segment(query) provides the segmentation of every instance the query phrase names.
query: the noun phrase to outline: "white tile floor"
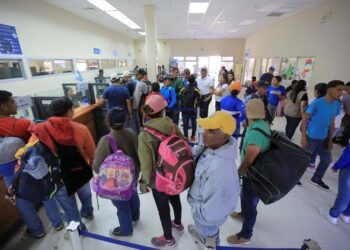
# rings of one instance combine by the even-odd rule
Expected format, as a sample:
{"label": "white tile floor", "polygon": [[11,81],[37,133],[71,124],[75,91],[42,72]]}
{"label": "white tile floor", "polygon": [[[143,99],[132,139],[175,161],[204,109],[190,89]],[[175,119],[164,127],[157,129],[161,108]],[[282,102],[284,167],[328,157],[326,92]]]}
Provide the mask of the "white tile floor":
{"label": "white tile floor", "polygon": [[[324,191],[314,186],[309,183],[312,173],[306,172],[301,181],[304,185],[295,187],[286,197],[272,205],[259,204],[257,221],[254,231],[254,235],[251,242],[247,247],[259,247],[263,248],[274,247],[299,248],[305,238],[311,238],[317,241],[323,250],[350,250],[350,226],[339,221],[337,226],[332,225],[319,215],[319,209],[328,210],[333,203],[337,192],[337,175],[328,170],[323,181],[330,185],[330,191]],[[24,237],[24,227],[5,245],[3,249],[24,250],[55,250],[62,249],[67,250],[71,249],[70,243],[63,238],[64,230],[56,233],[49,224],[43,211],[39,211],[45,223],[47,235],[43,239],[35,240]],[[150,238],[161,234],[162,230],[156,207],[151,193],[140,195],[141,203],[141,219],[139,224],[135,227],[133,236],[124,240],[151,247]],[[99,199],[100,208],[98,211],[95,196],[93,199],[95,219],[91,222],[86,223],[89,231],[101,235],[108,236],[110,229],[118,225],[118,220],[116,214],[116,209],[109,200]],[[105,250],[124,249],[128,248],[87,238],[82,238],[83,248],[87,250],[101,249]],[[221,228],[221,245],[227,246],[225,238],[231,234],[239,232],[241,224],[229,218]],[[189,234],[186,230],[181,237],[174,233],[178,245],[177,249],[186,250],[196,248]],[[190,213],[190,208],[186,200],[186,192],[181,195],[183,214],[183,224],[187,226],[192,220]],[[285,121],[281,118],[276,118],[274,129],[284,131]],[[333,155],[335,161],[340,154],[342,149],[335,147]],[[293,139],[299,142],[300,138],[299,130]]]}

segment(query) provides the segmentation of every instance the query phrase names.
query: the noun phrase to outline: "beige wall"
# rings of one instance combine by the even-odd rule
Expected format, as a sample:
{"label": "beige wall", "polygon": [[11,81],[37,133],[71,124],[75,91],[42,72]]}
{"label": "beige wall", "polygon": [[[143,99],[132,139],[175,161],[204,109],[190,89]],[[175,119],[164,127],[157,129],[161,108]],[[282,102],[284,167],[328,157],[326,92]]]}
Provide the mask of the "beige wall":
{"label": "beige wall", "polygon": [[[202,39],[198,40],[194,39],[172,39],[168,40],[158,40],[157,44],[158,54],[158,65],[165,65],[168,67],[171,57],[176,56],[211,56],[215,55],[228,56],[235,56],[235,61],[242,62],[243,57],[244,53],[245,39],[222,39],[218,40],[212,39]],[[145,40],[144,39],[140,40],[134,40],[136,62],[140,67],[144,67],[146,64],[146,55]]]}
{"label": "beige wall", "polygon": [[[88,21],[49,4],[44,1],[34,0],[22,1],[24,0],[13,0],[9,1],[1,1],[0,8],[0,23],[16,27],[22,50],[25,64],[27,59],[107,59],[128,58],[128,68],[132,68],[134,49],[133,40],[125,37],[115,32]],[[17,81],[0,81],[0,89],[10,90],[16,95],[23,95],[60,87],[61,83],[75,81],[75,75],[71,73],[52,76],[43,76],[36,78],[31,78],[29,68],[27,72],[28,79]],[[82,74],[85,80],[90,81],[99,73],[96,71],[89,71]],[[121,72],[126,69],[109,69],[105,71],[105,75],[114,72]],[[97,55],[93,54],[93,48],[100,48],[103,55]],[[118,53],[118,57],[113,56],[114,49]],[[128,57],[129,51],[133,57]]]}
{"label": "beige wall", "polygon": [[[256,58],[255,73],[257,76],[260,71],[261,58],[266,57],[284,57],[307,56],[315,56],[316,59],[311,80],[312,85],[319,82],[327,82],[333,79],[339,79],[345,81],[350,81],[349,69],[350,49],[350,0],[331,0],[312,9],[300,13],[275,24],[269,26],[247,37],[246,42],[246,49],[252,50],[252,57]],[[325,16],[331,17],[322,24],[321,20]]]}

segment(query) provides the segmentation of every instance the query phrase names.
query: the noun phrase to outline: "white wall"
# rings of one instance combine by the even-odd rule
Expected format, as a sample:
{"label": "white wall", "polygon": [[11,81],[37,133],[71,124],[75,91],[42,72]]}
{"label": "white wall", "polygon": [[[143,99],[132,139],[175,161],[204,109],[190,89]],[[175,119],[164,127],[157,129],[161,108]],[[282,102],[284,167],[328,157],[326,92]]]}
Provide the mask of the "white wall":
{"label": "white wall", "polygon": [[[23,54],[24,59],[64,59],[90,59],[99,58],[107,59],[128,58],[128,68],[131,68],[134,57],[134,47],[133,40],[125,37],[115,32],[67,12],[49,4],[44,1],[34,0],[22,1],[24,0],[12,0],[10,1],[1,1],[0,6],[0,23],[16,27]],[[27,76],[29,79],[17,81],[5,81],[0,83],[0,89],[11,91],[16,95],[23,95],[55,88],[60,88],[62,82],[75,82],[75,76],[73,73],[54,76],[44,76],[32,79],[28,69]],[[91,82],[98,72],[96,71],[83,72],[84,79]],[[109,69],[104,71],[107,76],[113,72],[121,72],[126,69]],[[100,48],[102,51],[102,55],[97,55],[93,54],[93,48]],[[118,57],[113,56],[114,49],[118,53]],[[128,53],[131,53],[132,57],[128,57]]]}
{"label": "white wall", "polygon": [[[350,0],[331,0],[312,9],[299,13],[280,22],[269,26],[247,37],[246,42],[246,49],[252,50],[252,57],[256,58],[256,63],[254,72],[257,76],[260,71],[261,58],[265,57],[284,57],[307,56],[315,56],[316,58],[311,81],[312,85],[319,82],[327,82],[334,79],[346,81],[350,81],[349,69],[350,47]],[[331,17],[328,21],[322,23],[321,18],[325,16]]]}
{"label": "white wall", "polygon": [[[158,40],[157,44],[158,54],[158,64],[161,65],[169,66],[170,59],[174,56],[210,56],[214,55],[229,56],[234,56],[236,62],[242,62],[243,57],[244,53],[245,39],[202,39],[198,40],[194,39],[170,39],[168,40]],[[144,67],[146,64],[146,54],[145,41],[144,39],[134,40],[135,48],[135,55],[137,64],[141,67]]]}

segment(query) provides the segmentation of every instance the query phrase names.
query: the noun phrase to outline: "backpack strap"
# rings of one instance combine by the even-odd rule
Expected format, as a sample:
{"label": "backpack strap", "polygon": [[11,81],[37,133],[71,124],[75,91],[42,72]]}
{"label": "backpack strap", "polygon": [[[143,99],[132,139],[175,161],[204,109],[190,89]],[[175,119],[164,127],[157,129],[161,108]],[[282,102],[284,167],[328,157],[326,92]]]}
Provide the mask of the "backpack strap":
{"label": "backpack strap", "polygon": [[269,139],[271,139],[271,135],[270,135],[261,129],[259,128],[253,128],[252,130],[258,131],[259,132]]}
{"label": "backpack strap", "polygon": [[145,127],[142,129],[155,137],[159,140],[162,141],[166,139],[168,137],[166,136],[157,130],[149,127]]}
{"label": "backpack strap", "polygon": [[108,141],[113,153],[117,152],[118,148],[114,137],[112,134],[113,133],[109,133],[106,137]]}

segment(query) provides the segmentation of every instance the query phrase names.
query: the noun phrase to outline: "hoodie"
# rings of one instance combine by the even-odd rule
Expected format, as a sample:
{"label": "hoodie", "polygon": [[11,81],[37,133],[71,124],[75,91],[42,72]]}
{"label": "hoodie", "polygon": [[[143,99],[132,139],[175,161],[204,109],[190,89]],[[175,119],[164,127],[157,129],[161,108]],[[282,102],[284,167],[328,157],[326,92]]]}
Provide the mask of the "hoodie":
{"label": "hoodie", "polygon": [[[138,154],[141,165],[141,175],[140,184],[146,185],[152,188],[155,188],[154,182],[155,176],[155,167],[158,155],[158,150],[160,142],[156,137],[145,131],[141,131],[138,137]],[[185,139],[185,138],[177,126],[173,123],[171,119],[167,117],[162,117],[160,118],[155,118],[148,121],[143,125],[146,127],[152,128],[157,130],[163,134],[168,136],[172,134],[175,125],[177,135]]]}
{"label": "hoodie", "polygon": [[195,172],[195,179],[193,184],[188,193],[187,199],[191,207],[192,216],[196,224],[196,227],[220,227],[226,220],[228,216],[236,207],[240,192],[239,181],[237,167],[235,162],[237,149],[237,143],[235,139],[230,137],[229,142],[215,150],[208,148],[203,152],[198,161]]}
{"label": "hoodie", "polygon": [[63,145],[72,146],[77,146],[81,155],[86,161],[91,166],[94,158],[95,147],[95,143],[88,129],[85,125],[75,122],[69,117],[51,117],[45,122],[32,125],[29,129],[32,134],[43,143],[49,147],[51,151],[57,154],[56,148],[52,138],[58,143]]}

